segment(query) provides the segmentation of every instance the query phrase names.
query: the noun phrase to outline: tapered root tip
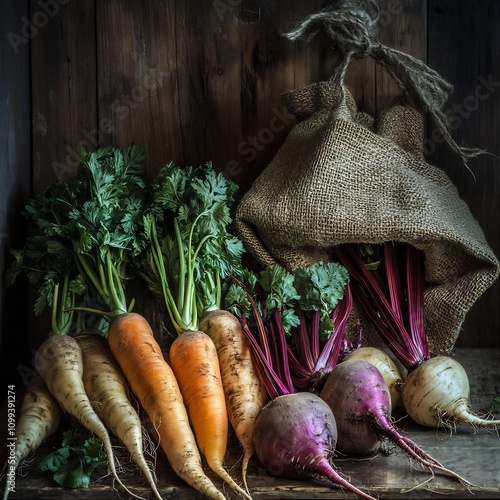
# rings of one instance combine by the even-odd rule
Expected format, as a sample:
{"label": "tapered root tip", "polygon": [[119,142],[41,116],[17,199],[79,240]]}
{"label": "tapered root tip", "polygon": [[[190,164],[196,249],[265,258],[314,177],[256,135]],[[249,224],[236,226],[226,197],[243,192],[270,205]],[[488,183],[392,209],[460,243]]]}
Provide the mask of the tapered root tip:
{"label": "tapered root tip", "polygon": [[500,426],[500,419],[489,418],[487,417],[482,417],[474,413],[474,412],[467,408],[449,418],[446,414],[442,416],[443,425],[450,426],[445,424],[461,424],[465,425],[469,424],[474,427],[489,428],[497,432],[497,427]]}
{"label": "tapered root tip", "polygon": [[360,490],[350,483],[336,472],[331,466],[326,459],[321,463],[316,463],[315,467],[318,473],[329,479],[332,483],[336,484],[342,487],[346,490],[352,492],[360,498],[364,498],[366,500],[378,500],[366,493]]}
{"label": "tapered root tip", "polygon": [[244,453],[242,457],[241,471],[243,486],[244,490],[250,495],[250,493],[247,481],[247,475],[249,462],[252,455],[247,453]]}

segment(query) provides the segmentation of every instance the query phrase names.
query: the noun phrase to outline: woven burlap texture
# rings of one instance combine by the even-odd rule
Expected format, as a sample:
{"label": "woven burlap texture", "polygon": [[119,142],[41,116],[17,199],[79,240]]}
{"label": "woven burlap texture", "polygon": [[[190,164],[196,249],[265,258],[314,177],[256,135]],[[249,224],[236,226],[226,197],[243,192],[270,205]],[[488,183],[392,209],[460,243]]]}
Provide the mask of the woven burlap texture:
{"label": "woven burlap texture", "polygon": [[380,243],[393,241],[409,243],[424,251],[426,285],[424,295],[426,330],[432,354],[448,354],[455,344],[467,312],[474,303],[499,275],[499,264],[479,225],[445,173],[425,160],[422,151],[424,128],[422,115],[406,101],[398,100],[375,120],[365,113],[358,112],[354,101],[348,90],[330,82],[321,82],[283,94],[283,101],[297,120],[279,151],[245,194],[238,205],[235,218],[236,229],[247,248],[262,265],[279,263],[290,270],[310,262],[329,259],[328,248],[345,243]]}

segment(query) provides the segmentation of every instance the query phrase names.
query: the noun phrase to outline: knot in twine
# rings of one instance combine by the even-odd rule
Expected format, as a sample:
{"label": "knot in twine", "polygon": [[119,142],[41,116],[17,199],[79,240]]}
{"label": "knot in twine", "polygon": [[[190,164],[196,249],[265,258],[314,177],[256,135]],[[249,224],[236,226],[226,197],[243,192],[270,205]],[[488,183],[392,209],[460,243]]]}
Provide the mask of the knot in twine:
{"label": "knot in twine", "polygon": [[460,147],[451,136],[449,120],[443,111],[443,107],[453,91],[453,86],[442,78],[438,73],[413,56],[382,44],[378,40],[378,27],[379,9],[375,0],[358,1],[354,0],[338,0],[337,2],[316,13],[311,14],[298,24],[296,28],[282,35],[293,41],[303,39],[308,42],[322,32],[330,43],[332,49],[340,54],[341,59],[331,78],[342,90],[347,69],[351,59],[371,57],[386,68],[388,72],[408,99],[423,113],[429,113],[451,149],[457,153],[466,165],[469,158],[477,156],[485,151],[478,149]]}

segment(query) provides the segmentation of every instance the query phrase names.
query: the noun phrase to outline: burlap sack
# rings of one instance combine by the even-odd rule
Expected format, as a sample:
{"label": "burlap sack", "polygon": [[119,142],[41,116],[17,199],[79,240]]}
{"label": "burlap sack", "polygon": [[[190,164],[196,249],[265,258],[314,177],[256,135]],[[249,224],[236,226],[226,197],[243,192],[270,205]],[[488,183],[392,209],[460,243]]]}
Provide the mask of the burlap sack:
{"label": "burlap sack", "polygon": [[237,231],[249,251],[264,265],[279,263],[292,270],[299,265],[318,260],[329,260],[328,248],[345,243],[382,243],[388,241],[408,242],[425,252],[425,294],[426,326],[430,349],[433,354],[448,354],[454,345],[467,311],[499,275],[499,264],[480,227],[448,177],[443,171],[425,161],[422,151],[424,127],[422,114],[404,100],[397,101],[376,120],[366,114],[357,111],[355,103],[348,90],[332,82],[321,82],[284,94],[283,99],[289,112],[295,115],[296,122],[280,150],[243,197],[237,209],[235,220]]}

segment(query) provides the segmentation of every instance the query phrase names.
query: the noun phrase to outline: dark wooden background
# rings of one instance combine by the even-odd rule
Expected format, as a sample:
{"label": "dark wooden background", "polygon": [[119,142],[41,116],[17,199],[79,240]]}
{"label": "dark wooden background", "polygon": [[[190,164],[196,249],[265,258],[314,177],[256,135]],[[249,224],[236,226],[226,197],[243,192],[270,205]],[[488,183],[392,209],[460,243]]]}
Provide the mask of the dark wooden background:
{"label": "dark wooden background", "polygon": [[[57,180],[71,178],[76,168],[75,154],[81,144],[89,148],[112,144],[118,146],[134,142],[146,147],[148,181],[168,161],[192,165],[211,160],[217,169],[225,172],[245,191],[278,150],[292,125],[283,112],[280,93],[330,77],[336,60],[324,41],[291,43],[280,35],[309,13],[315,12],[329,2],[314,0],[277,0],[273,1],[219,0],[82,0],[16,1],[1,0],[1,102],[0,269],[3,273],[8,250],[22,242],[23,222],[19,213],[27,199]],[[500,176],[498,172],[500,149],[498,126],[500,122],[500,2],[496,0],[380,0],[380,41],[424,60],[453,84],[455,91],[447,108],[453,120],[453,134],[458,143],[486,149],[490,154],[470,161],[471,174],[446,147],[430,140],[427,149],[429,161],[447,171],[483,229],[492,248],[500,255],[498,224]],[[45,337],[47,324],[34,318],[28,288],[22,284],[1,292],[2,332],[2,364],[12,375],[30,364],[31,352]],[[500,347],[499,284],[495,283],[470,310],[457,345],[467,347]],[[367,59],[351,65],[347,78],[360,108],[374,115],[381,111],[399,91],[384,71]]]}

